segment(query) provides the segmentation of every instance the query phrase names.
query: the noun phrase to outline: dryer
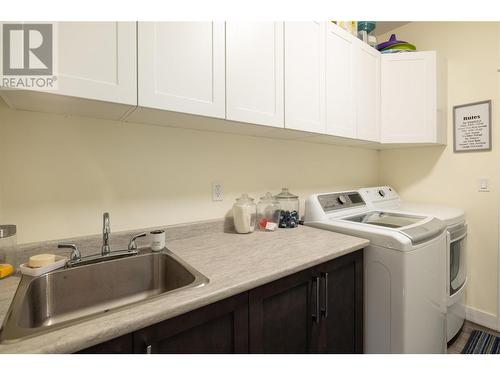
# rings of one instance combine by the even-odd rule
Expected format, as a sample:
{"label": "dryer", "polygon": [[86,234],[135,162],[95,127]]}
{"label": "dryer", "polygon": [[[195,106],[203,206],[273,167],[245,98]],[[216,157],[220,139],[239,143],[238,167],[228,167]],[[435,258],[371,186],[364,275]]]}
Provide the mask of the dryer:
{"label": "dryer", "polygon": [[392,212],[415,214],[421,214],[433,216],[445,222],[447,226],[447,247],[446,278],[447,300],[447,341],[450,342],[459,335],[465,320],[465,293],[467,282],[466,259],[467,237],[467,225],[465,219],[465,212],[461,209],[447,206],[405,202],[401,200],[395,189],[389,186],[363,188],[358,190],[363,199],[371,209],[383,209]]}
{"label": "dryer", "polygon": [[423,215],[399,213],[369,209],[358,191],[336,192],[315,194],[306,199],[304,221],[305,225],[369,239],[370,244],[364,251],[364,353],[444,353],[446,349],[446,304],[445,273],[446,225],[436,218]]}

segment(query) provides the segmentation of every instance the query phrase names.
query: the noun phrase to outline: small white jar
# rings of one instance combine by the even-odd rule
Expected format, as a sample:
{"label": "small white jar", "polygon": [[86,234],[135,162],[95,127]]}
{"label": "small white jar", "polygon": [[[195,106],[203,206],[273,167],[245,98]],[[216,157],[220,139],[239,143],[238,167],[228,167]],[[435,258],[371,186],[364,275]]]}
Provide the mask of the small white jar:
{"label": "small white jar", "polygon": [[164,230],[155,230],[150,232],[152,240],[151,247],[152,250],[157,252],[161,251],[165,248],[166,244],[166,235]]}

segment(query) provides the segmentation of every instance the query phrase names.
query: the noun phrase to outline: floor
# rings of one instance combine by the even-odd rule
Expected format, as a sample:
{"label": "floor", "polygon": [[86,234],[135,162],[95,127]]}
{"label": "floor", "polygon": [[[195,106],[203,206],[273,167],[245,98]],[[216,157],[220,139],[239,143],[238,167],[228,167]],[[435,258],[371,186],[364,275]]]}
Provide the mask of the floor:
{"label": "floor", "polygon": [[447,354],[460,354],[465,346],[470,335],[473,330],[481,330],[494,335],[500,336],[500,332],[497,332],[488,328],[484,327],[468,321],[466,321],[463,328],[461,334],[457,338],[452,345],[448,347]]}

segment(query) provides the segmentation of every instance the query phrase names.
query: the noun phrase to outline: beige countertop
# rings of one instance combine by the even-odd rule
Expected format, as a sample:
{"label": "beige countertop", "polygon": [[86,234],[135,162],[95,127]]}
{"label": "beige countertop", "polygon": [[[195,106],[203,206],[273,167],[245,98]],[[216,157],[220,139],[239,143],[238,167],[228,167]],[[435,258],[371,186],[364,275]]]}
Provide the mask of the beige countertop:
{"label": "beige countertop", "polygon": [[[295,229],[287,229],[274,232],[255,232],[247,235],[219,232],[201,234],[194,237],[177,239],[166,242],[169,249],[211,280],[207,285],[196,288],[189,288],[106,313],[77,324],[40,335],[9,343],[0,344],[0,353],[71,353],[97,344],[156,323],[248,290],[299,271],[363,248],[369,244],[367,240],[309,227],[301,226]],[[0,281],[0,322],[3,320],[15,292],[19,278],[11,277]]]}

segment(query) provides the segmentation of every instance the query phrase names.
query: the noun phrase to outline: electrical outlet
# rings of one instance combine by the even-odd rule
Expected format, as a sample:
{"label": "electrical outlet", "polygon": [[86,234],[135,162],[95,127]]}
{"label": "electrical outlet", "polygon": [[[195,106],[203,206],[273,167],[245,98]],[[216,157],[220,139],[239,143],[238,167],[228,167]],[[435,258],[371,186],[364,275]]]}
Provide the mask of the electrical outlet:
{"label": "electrical outlet", "polygon": [[212,184],[212,200],[215,201],[223,201],[223,192],[222,185],[220,182],[214,181]]}
{"label": "electrical outlet", "polygon": [[478,191],[481,192],[489,192],[490,190],[490,188],[489,179],[485,178],[480,178],[478,182]]}

